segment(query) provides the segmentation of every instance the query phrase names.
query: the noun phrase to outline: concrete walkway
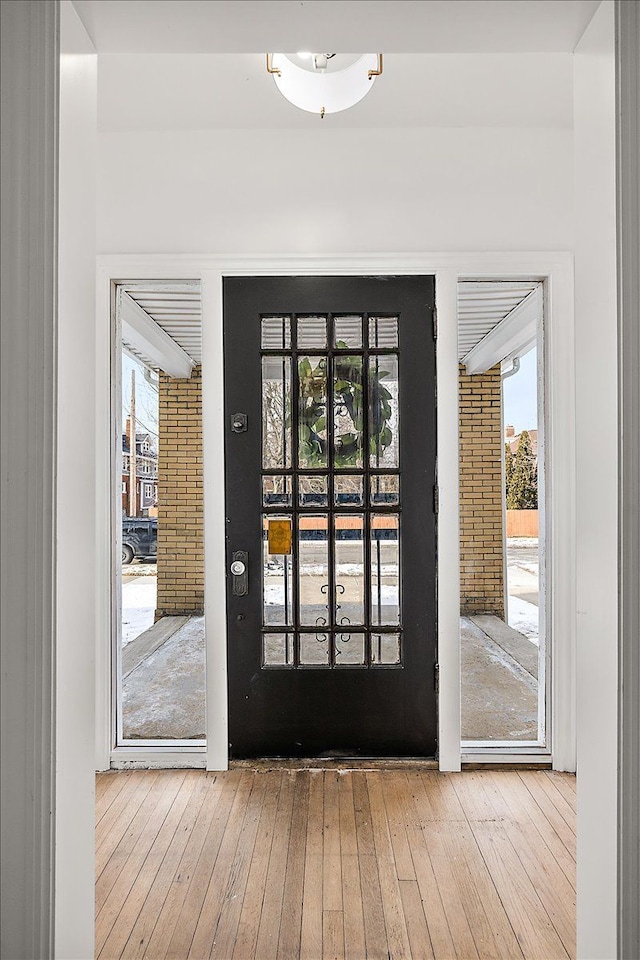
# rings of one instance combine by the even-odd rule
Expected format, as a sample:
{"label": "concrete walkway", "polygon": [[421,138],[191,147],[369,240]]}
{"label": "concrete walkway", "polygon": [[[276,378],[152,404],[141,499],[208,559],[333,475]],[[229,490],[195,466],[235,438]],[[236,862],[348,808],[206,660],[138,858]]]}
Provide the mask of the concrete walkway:
{"label": "concrete walkway", "polygon": [[170,617],[159,621],[128,644],[123,651],[122,713],[123,721],[124,739],[205,739],[205,642],[204,617]]}
{"label": "concrete walkway", "polygon": [[538,735],[538,649],[536,645],[495,616],[462,617],[460,622],[461,642],[461,669],[462,741],[525,741],[536,740]]}
{"label": "concrete walkway", "polygon": [[[123,650],[123,732],[126,739],[203,739],[205,735],[205,662],[204,617],[172,617],[163,619],[128,644]],[[533,740],[537,739],[537,689],[538,647],[494,616],[461,617],[462,689],[462,740],[481,741],[510,741]]]}

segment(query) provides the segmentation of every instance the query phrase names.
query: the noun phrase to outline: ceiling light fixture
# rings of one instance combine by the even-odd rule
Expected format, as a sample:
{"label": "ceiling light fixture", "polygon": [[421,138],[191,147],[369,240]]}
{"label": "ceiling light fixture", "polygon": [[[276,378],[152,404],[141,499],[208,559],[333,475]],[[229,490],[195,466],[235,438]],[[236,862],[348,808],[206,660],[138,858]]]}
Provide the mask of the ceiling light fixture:
{"label": "ceiling light fixture", "polygon": [[278,88],[284,97],[294,105],[306,111],[319,114],[321,118],[330,113],[336,113],[349,108],[364,98],[383,71],[383,54],[348,55],[340,54],[300,52],[296,54],[273,53],[266,55],[267,72],[272,75]]}

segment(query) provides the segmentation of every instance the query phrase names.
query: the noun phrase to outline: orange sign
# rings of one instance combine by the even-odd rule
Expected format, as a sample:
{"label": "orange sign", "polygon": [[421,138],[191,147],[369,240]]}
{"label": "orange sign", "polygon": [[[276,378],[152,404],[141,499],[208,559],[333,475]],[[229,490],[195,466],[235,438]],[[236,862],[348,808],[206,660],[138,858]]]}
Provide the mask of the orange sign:
{"label": "orange sign", "polygon": [[292,522],[288,519],[270,519],[268,522],[268,551],[270,555],[290,555],[292,543]]}

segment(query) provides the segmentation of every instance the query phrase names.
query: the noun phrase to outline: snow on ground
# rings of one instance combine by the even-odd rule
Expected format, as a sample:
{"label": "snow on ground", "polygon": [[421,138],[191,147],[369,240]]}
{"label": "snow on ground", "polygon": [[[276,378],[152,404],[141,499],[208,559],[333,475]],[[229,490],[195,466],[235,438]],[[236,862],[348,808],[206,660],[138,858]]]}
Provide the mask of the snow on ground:
{"label": "snow on ground", "polygon": [[157,586],[157,580],[155,576],[139,577],[122,585],[122,643],[123,647],[153,625],[156,606]]}
{"label": "snow on ground", "polygon": [[516,596],[509,595],[508,600],[508,625],[525,636],[537,646],[539,637],[539,612],[537,606]]}

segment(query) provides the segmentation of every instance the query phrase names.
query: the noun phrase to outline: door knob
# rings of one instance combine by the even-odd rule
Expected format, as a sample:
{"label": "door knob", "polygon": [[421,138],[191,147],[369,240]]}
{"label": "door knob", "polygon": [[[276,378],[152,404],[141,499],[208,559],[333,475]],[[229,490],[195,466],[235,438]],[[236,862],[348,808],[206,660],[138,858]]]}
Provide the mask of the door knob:
{"label": "door knob", "polygon": [[246,596],[248,593],[248,553],[245,551],[234,551],[232,555],[232,562],[230,566],[230,571],[232,575],[232,592],[233,596]]}

